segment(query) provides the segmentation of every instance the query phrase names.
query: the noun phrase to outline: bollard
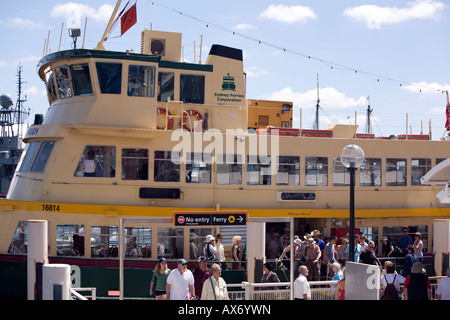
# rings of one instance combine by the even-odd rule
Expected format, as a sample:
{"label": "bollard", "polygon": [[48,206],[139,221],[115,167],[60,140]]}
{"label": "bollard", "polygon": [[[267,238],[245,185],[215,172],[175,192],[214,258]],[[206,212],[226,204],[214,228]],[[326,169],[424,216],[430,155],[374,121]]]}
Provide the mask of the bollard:
{"label": "bollard", "polygon": [[64,264],[48,264],[43,266],[43,300],[70,300],[71,281],[70,276],[70,265]]}
{"label": "bollard", "polygon": [[42,266],[48,263],[48,225],[46,220],[28,220],[28,237],[27,260],[27,296],[28,300],[42,299],[42,287],[41,283],[42,275]]}

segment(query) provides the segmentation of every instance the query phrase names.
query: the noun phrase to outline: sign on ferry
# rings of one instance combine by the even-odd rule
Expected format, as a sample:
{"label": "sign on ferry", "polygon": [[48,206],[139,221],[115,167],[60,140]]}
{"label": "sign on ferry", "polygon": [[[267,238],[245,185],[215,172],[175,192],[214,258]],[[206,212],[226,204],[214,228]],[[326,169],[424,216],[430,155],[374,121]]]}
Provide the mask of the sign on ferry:
{"label": "sign on ferry", "polygon": [[179,226],[192,226],[221,225],[246,225],[247,217],[247,212],[173,212],[173,221],[174,225]]}

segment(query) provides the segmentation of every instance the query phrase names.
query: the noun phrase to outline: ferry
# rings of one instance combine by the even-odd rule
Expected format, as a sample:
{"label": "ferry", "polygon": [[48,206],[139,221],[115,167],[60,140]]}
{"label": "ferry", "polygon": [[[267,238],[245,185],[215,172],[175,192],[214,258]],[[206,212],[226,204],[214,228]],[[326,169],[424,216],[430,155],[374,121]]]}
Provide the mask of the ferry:
{"label": "ferry", "polygon": [[[27,227],[29,220],[48,220],[49,263],[71,264],[74,284],[78,287],[96,287],[98,297],[113,296],[123,281],[124,297],[150,298],[149,287],[152,271],[160,257],[165,257],[173,269],[179,257],[189,260],[189,268],[196,268],[196,256],[201,253],[207,235],[223,234],[228,267],[222,274],[227,283],[254,282],[258,275],[257,262],[265,259],[269,231],[299,235],[317,230],[326,235],[335,234],[344,235],[349,229],[349,174],[340,159],[342,148],[354,143],[364,149],[365,161],[356,174],[356,230],[376,241],[379,249],[383,235],[398,242],[403,227],[408,227],[410,233],[421,232],[425,255],[432,255],[433,219],[450,217],[450,207],[435,197],[443,186],[421,184],[420,178],[439,163],[450,157],[449,141],[431,140],[429,135],[408,135],[393,137],[376,137],[372,134],[358,134],[356,125],[334,125],[322,130],[292,128],[293,109],[291,101],[267,102],[247,99],[242,50],[217,44],[213,45],[204,64],[183,62],[181,56],[182,34],[144,29],[141,38],[141,53],[108,51],[101,45],[94,49],[74,49],[49,53],[38,62],[37,71],[47,90],[49,108],[45,116],[29,127],[23,139],[25,147],[6,198],[0,200],[0,295],[4,297],[26,298]],[[241,267],[233,270],[231,262],[231,243],[235,235],[241,236]],[[274,115],[264,114],[263,108],[254,109],[266,104]],[[122,261],[124,270],[123,279],[119,275]],[[123,256],[118,255],[123,244]]]}

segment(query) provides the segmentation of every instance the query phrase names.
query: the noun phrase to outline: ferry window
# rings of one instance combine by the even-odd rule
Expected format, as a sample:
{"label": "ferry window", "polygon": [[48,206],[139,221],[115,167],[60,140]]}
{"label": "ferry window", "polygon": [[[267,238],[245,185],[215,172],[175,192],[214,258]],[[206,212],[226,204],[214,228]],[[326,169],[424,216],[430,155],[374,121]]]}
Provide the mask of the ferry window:
{"label": "ferry window", "polygon": [[165,257],[167,259],[177,259],[184,256],[184,228],[159,228],[157,236],[157,248],[158,252],[157,254],[157,258]]}
{"label": "ferry window", "polygon": [[252,155],[247,155],[247,185],[270,185],[271,183],[270,160],[270,156]]}
{"label": "ferry window", "polygon": [[211,183],[211,153],[192,153],[188,152],[186,159],[186,183]]}
{"label": "ferry window", "polygon": [[194,228],[190,229],[190,259],[193,260],[197,260],[199,256],[200,256],[204,255],[203,250],[204,245],[205,247],[205,239],[207,235],[215,235],[216,233],[214,228]]}
{"label": "ferry window", "polygon": [[119,235],[117,226],[91,226],[90,234],[91,240],[91,257],[103,258],[112,257],[118,257],[118,239]]}
{"label": "ferry window", "polygon": [[84,256],[84,224],[67,224],[63,225],[56,225],[56,248],[58,256]]}
{"label": "ferry window", "polygon": [[431,168],[431,159],[427,158],[415,158],[411,159],[411,185],[422,185],[420,180],[422,176],[424,176]]}
{"label": "ferry window", "polygon": [[276,175],[276,185],[287,185],[298,186],[300,183],[300,157],[296,156],[278,156],[278,169]]}
{"label": "ferry window", "polygon": [[67,98],[72,96],[72,92],[71,79],[67,65],[62,65],[64,66],[56,67],[55,70],[56,82],[58,90],[59,97],[62,98]]}
{"label": "ferry window", "polygon": [[76,177],[115,177],[116,159],[116,150],[115,146],[101,146],[89,145],[85,147],[85,148],[80,158],[80,160],[76,168],[74,175]]}
{"label": "ferry window", "polygon": [[39,141],[34,141],[26,144],[24,151],[24,155],[22,163],[20,167],[19,171],[23,172],[27,172],[28,171],[35,154],[37,149],[39,145]]}
{"label": "ferry window", "polygon": [[423,243],[423,252],[428,252],[428,225],[416,225],[414,226],[383,226],[383,236],[385,236],[391,241],[395,242],[395,244],[399,246],[401,240],[403,236],[402,230],[406,227],[408,228],[408,233],[411,237],[414,242],[414,235],[417,231],[421,233],[421,239]]}
{"label": "ferry window", "polygon": [[151,66],[130,65],[128,72],[128,87],[127,85],[128,96],[154,97],[155,67]]}
{"label": "ferry window", "polygon": [[185,103],[191,103],[204,104],[205,86],[205,77],[202,75],[198,75],[180,74],[180,101],[183,101]]}
{"label": "ferry window", "polygon": [[174,73],[172,72],[159,72],[158,75],[158,89],[159,87],[157,100],[160,101],[166,102],[167,101],[173,101],[174,99]]}
{"label": "ferry window", "polygon": [[57,100],[56,89],[53,76],[53,72],[49,67],[45,72],[46,84],[47,94],[50,106],[55,100]]}
{"label": "ferry window", "polygon": [[238,185],[242,184],[242,155],[238,154],[218,154],[216,158],[217,180],[217,184],[227,185],[226,184]]}
{"label": "ferry window", "polygon": [[448,159],[449,158],[436,158],[436,165],[437,165],[442,162]]}
{"label": "ferry window", "polygon": [[180,152],[166,151],[154,151],[154,181],[161,182],[180,182]]}
{"label": "ferry window", "polygon": [[8,253],[16,254],[27,253],[27,243],[28,239],[27,234],[28,221],[19,221],[16,228],[12,238],[8,249]]}
{"label": "ferry window", "polygon": [[333,182],[333,186],[349,186],[350,184],[350,176],[348,171],[345,166],[341,163],[340,157],[333,157],[333,174],[332,178]]}
{"label": "ferry window", "polygon": [[80,64],[76,65],[71,65],[70,70],[72,77],[72,82],[74,94],[75,96],[86,95],[91,95],[93,94],[91,81],[88,64]]}
{"label": "ferry window", "polygon": [[52,150],[55,143],[55,141],[43,141],[40,146],[33,163],[31,167],[30,172],[43,172],[48,160]]}
{"label": "ferry window", "polygon": [[101,93],[108,94],[120,94],[121,92],[122,68],[122,64],[118,63],[103,63],[97,62],[96,65],[98,80]]}
{"label": "ferry window", "polygon": [[130,258],[151,258],[151,247],[152,231],[150,227],[125,227],[125,245],[126,243],[125,257]]}
{"label": "ferry window", "polygon": [[382,164],[380,158],[366,158],[363,164],[360,169],[360,186],[381,186],[382,182]]}
{"label": "ferry window", "polygon": [[386,161],[386,186],[407,186],[406,178],[407,180],[407,160],[403,158],[402,159],[398,158],[387,158]]}
{"label": "ferry window", "polygon": [[308,186],[328,186],[328,157],[305,157],[305,184]]}
{"label": "ferry window", "polygon": [[148,168],[149,160],[149,154],[148,149],[122,149],[122,180],[148,180],[148,174],[149,166]]}

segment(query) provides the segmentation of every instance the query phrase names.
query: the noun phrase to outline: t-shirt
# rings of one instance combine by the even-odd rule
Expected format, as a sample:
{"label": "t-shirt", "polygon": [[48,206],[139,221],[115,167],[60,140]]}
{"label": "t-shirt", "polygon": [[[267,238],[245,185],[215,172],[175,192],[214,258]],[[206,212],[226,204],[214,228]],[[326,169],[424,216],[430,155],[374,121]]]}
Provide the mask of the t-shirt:
{"label": "t-shirt", "polygon": [[[354,254],[355,252],[354,262],[358,263],[359,261],[359,257],[361,249],[361,245],[360,244],[356,244],[354,247]],[[347,255],[348,258],[349,256],[349,245],[348,245],[345,250],[344,253],[348,254]],[[348,259],[349,260],[351,261],[352,260]]]}
{"label": "t-shirt", "polygon": [[435,293],[440,295],[441,296],[441,300],[450,300],[450,277],[448,277],[440,281],[438,285]]}
{"label": "t-shirt", "polygon": [[199,269],[193,270],[195,271],[193,273],[195,285],[194,283],[195,290],[195,294],[200,298],[202,294],[203,285],[204,283],[211,275],[210,271],[207,268],[205,272],[198,268]]}
{"label": "t-shirt", "polygon": [[171,285],[170,294],[170,300],[187,300],[189,297],[189,285],[194,285],[194,278],[192,272],[189,270],[185,270],[181,275],[178,269],[174,269],[169,275],[167,279],[167,283]]}
{"label": "t-shirt", "polygon": [[328,243],[327,245],[326,243],[325,250],[324,248],[325,253],[328,257],[330,263],[334,263],[336,261],[334,256],[335,246],[334,244]]}
{"label": "t-shirt", "polygon": [[[396,288],[397,292],[399,292],[400,284],[405,282],[405,278],[402,275],[393,273],[387,273],[381,277],[381,283],[380,281],[383,290],[385,289],[387,285],[393,283],[395,288]],[[399,293],[399,297],[401,297],[401,293]],[[395,282],[394,280],[395,278]]]}
{"label": "t-shirt", "polygon": [[294,298],[303,299],[304,299],[303,293],[307,295],[308,300],[312,299],[311,298],[310,286],[305,276],[303,275],[299,275],[294,282]]}
{"label": "t-shirt", "polygon": [[167,279],[169,274],[170,274],[170,270],[167,271],[169,272],[163,274],[159,273],[157,275],[154,271],[151,282],[152,281],[156,283],[155,290],[164,291],[166,290]]}

